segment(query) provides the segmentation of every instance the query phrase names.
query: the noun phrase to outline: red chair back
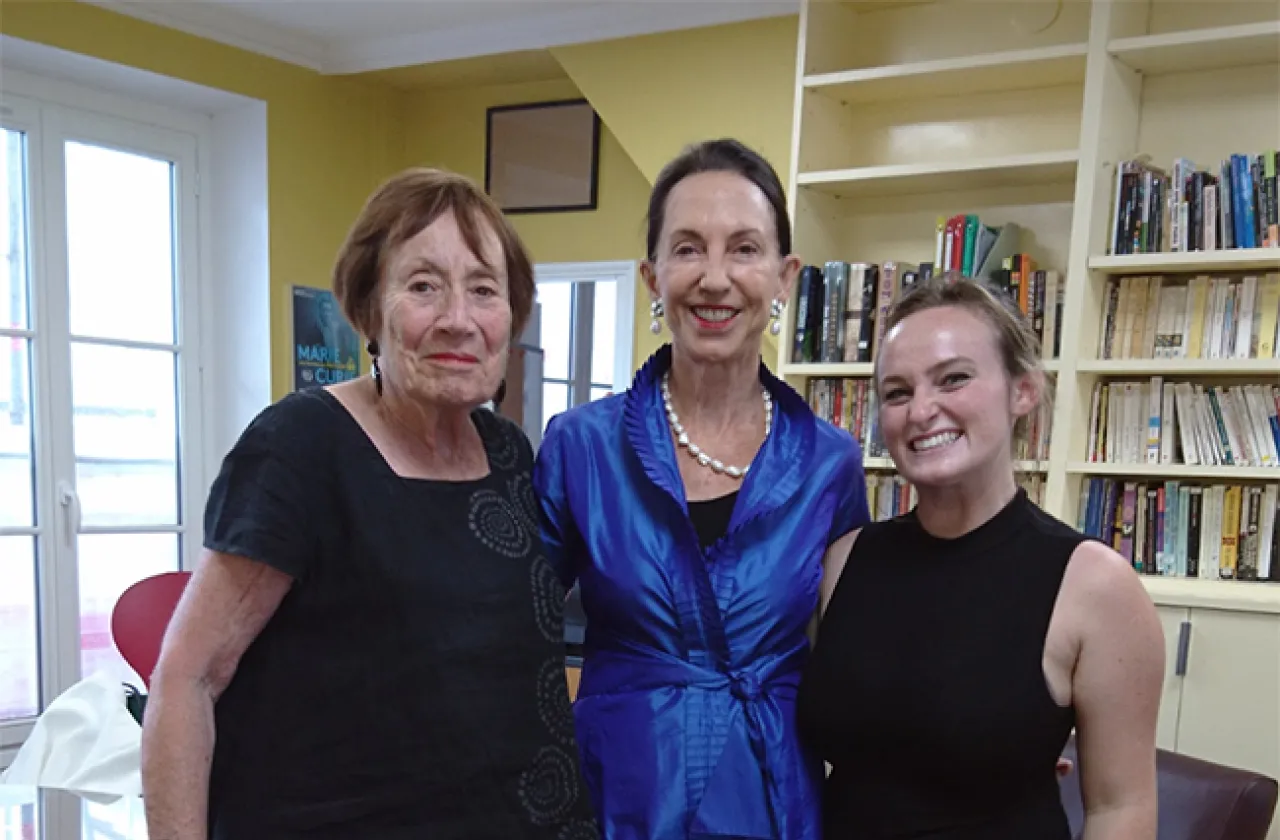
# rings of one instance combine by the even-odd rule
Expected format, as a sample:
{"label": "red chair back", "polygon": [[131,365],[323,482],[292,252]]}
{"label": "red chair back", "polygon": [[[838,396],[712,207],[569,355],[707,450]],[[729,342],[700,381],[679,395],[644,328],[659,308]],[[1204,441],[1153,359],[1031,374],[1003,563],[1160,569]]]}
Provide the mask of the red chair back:
{"label": "red chair back", "polygon": [[123,658],[141,677],[149,691],[151,677],[157,663],[165,631],[190,577],[190,572],[181,571],[160,574],[139,581],[128,588],[121,596],[112,611],[111,624],[112,637]]}

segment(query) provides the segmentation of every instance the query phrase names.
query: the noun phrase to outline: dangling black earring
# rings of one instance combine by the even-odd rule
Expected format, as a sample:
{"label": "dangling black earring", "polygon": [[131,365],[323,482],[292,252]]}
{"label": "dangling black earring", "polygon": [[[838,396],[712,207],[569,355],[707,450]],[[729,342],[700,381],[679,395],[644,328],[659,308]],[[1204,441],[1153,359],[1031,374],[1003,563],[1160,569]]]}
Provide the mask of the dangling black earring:
{"label": "dangling black earring", "polygon": [[383,388],[382,377],[378,360],[379,356],[379,348],[376,340],[371,340],[367,346],[367,351],[371,357],[372,365],[372,375],[378,395],[381,396],[383,392]]}

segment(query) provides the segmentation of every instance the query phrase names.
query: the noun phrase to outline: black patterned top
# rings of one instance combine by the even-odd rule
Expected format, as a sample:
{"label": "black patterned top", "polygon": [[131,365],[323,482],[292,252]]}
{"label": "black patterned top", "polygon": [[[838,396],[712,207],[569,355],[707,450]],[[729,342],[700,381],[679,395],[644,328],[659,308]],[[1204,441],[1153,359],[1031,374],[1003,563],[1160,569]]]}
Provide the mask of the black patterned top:
{"label": "black patterned top", "polygon": [[294,576],[296,583],[242,659],[231,684],[216,705],[216,744],[210,788],[209,824],[211,840],[355,838],[457,840],[593,840],[598,836],[582,789],[564,669],[562,610],[565,592],[543,557],[530,478],[532,451],[521,430],[509,421],[480,408],[471,414],[488,452],[490,474],[479,481],[405,480],[394,473],[358,423],[328,391],[316,387],[289,395],[257,416],[226,458],[211,491],[205,517],[206,547],[260,561]]}

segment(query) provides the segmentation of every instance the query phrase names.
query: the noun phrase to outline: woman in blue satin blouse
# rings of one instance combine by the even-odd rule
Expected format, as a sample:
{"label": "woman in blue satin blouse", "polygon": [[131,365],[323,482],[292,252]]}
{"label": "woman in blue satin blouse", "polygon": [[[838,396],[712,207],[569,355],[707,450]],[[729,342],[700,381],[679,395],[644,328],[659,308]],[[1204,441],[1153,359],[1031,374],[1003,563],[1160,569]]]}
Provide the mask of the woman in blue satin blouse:
{"label": "woman in blue satin blouse", "polygon": [[869,521],[860,449],[851,435],[818,420],[801,397],[760,363],[765,326],[774,332],[802,262],[792,253],[784,191],[775,172],[763,158],[731,139],[693,146],[663,169],[650,196],[644,278],[651,293],[655,332],[666,322],[672,339],[648,360],[626,392],[575,408],[550,420],[538,457],[534,478],[549,559],[566,586],[578,581],[587,618],[583,674],[575,707],[576,731],[589,791],[605,840],[679,840],[717,837],[806,840],[819,838],[821,763],[802,749],[794,726],[794,700],[818,600],[823,553],[834,540]]}

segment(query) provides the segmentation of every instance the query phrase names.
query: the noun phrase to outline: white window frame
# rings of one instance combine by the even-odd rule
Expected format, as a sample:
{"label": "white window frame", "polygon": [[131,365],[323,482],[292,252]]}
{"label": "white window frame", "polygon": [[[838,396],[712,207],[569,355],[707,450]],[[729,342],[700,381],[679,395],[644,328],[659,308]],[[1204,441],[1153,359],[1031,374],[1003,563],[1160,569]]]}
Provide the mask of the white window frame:
{"label": "white window frame", "polygon": [[[33,534],[39,559],[38,590],[41,708],[80,679],[78,567],[73,563],[79,533],[147,532],[147,527],[81,528],[77,499],[60,491],[59,478],[75,477],[74,453],[52,442],[72,440],[68,311],[66,279],[65,204],[64,141],[77,139],[174,161],[175,257],[178,261],[178,284],[175,288],[175,340],[172,346],[130,341],[97,341],[123,347],[161,347],[178,353],[176,374],[179,420],[179,527],[156,529],[180,534],[179,568],[192,569],[200,550],[203,506],[209,477],[204,421],[207,403],[204,370],[211,317],[205,305],[209,255],[206,243],[207,198],[200,190],[202,156],[209,147],[210,118],[6,68],[0,93],[0,124],[26,133],[28,184],[28,261],[31,283],[29,305],[31,321],[24,337],[35,340],[30,361],[37,527],[2,530],[1,534]],[[80,836],[79,800],[56,796],[43,809],[45,837]],[[0,768],[5,766],[35,725],[31,719],[0,722]]]}
{"label": "white window frame", "polygon": [[[630,387],[634,372],[634,338],[636,281],[638,269],[638,261],[602,261],[598,262],[579,262],[545,263],[535,265],[535,281],[538,285],[554,283],[616,282],[617,294],[613,382],[614,393],[619,393]],[[589,398],[590,380],[590,366],[584,371],[575,367],[571,360],[570,369],[576,380],[573,387],[586,390]],[[577,340],[583,335],[592,338],[590,317],[584,322],[577,321],[575,312],[574,328]],[[571,342],[571,353],[579,341]]]}

